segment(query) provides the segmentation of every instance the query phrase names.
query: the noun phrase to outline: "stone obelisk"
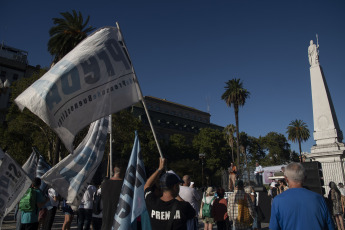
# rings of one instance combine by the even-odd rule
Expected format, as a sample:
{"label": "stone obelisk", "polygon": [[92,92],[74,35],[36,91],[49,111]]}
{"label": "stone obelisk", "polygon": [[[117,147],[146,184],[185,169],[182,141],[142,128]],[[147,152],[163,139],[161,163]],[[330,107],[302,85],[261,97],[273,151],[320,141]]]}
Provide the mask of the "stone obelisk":
{"label": "stone obelisk", "polygon": [[345,178],[344,173],[344,160],[343,160],[345,148],[344,142],[342,144],[343,136],[342,132],[340,129],[333,104],[322,68],[319,62],[319,44],[313,44],[313,40],[311,40],[308,50],[308,54],[310,66],[310,71],[312,95],[313,114],[314,126],[314,139],[317,143],[311,149],[311,153],[306,156],[312,160],[321,162],[326,191],[328,191],[328,185],[331,180],[337,183],[341,182],[344,183]]}

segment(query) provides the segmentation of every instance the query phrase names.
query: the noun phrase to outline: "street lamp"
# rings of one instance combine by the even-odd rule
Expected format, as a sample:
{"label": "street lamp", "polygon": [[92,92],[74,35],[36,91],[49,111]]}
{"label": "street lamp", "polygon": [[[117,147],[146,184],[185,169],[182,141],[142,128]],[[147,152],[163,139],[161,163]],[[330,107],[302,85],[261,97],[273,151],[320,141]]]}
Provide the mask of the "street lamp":
{"label": "street lamp", "polygon": [[1,78],[0,81],[0,96],[2,92],[3,93],[5,94],[7,90],[8,87],[9,89],[10,85],[10,83],[7,78],[4,83],[1,81]]}
{"label": "street lamp", "polygon": [[204,187],[203,171],[204,160],[206,155],[205,153],[199,153],[199,158],[201,159],[202,163],[202,187]]}

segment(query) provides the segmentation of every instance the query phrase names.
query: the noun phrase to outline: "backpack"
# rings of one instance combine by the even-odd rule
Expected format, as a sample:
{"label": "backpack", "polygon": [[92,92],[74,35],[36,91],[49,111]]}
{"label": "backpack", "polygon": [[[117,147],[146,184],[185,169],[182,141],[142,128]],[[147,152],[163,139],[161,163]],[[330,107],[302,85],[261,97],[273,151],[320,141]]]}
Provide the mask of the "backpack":
{"label": "backpack", "polygon": [[214,196],[211,201],[209,202],[211,203],[206,203],[206,195],[204,198],[204,203],[202,209],[202,215],[203,219],[205,217],[211,217],[211,209],[212,205],[211,205],[213,200],[216,198]]}
{"label": "backpack", "polygon": [[102,212],[101,203],[101,194],[97,194],[97,192],[95,192],[93,198],[93,214],[96,214],[97,215],[101,213]]}
{"label": "backpack", "polygon": [[35,210],[36,210],[36,193],[35,189],[31,188],[29,188],[22,198],[19,203],[19,209],[22,211],[27,212],[31,212]]}
{"label": "backpack", "polygon": [[248,197],[247,196],[249,195],[245,194],[243,200],[239,200],[238,203],[238,213],[237,222],[241,223],[252,226],[254,220],[253,219],[250,214],[247,201]]}

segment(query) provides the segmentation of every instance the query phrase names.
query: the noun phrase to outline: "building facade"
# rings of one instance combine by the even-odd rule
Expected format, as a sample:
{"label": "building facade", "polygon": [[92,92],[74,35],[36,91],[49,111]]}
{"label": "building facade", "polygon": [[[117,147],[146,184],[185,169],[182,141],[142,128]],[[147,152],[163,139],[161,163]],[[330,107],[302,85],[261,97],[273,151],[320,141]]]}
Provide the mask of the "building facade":
{"label": "building facade", "polygon": [[[210,128],[220,130],[222,131],[224,128],[220,126],[210,123],[210,114],[196,109],[191,107],[172,102],[165,99],[162,99],[150,96],[145,96],[144,99],[152,122],[158,139],[160,140],[169,141],[170,136],[174,134],[180,134],[186,137],[186,140],[190,142],[193,140],[194,136],[198,134],[202,128]],[[149,127],[149,123],[143,106],[141,102],[133,106],[131,111],[134,116],[139,118],[143,123],[145,125]]]}
{"label": "building facade", "polygon": [[0,46],[0,123],[2,123],[5,119],[6,114],[11,102],[10,103],[11,92],[10,87],[13,82],[25,77],[30,77],[34,72],[39,70],[40,66],[33,67],[28,64],[28,58],[27,60],[28,52],[18,49],[2,44]]}

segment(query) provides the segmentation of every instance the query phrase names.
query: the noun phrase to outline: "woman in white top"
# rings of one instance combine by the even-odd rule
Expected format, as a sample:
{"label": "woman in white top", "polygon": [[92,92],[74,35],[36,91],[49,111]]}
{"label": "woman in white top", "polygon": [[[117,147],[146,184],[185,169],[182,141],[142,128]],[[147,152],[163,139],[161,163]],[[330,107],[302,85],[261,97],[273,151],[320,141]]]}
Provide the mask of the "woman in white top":
{"label": "woman in white top", "polygon": [[[213,224],[214,224],[214,220],[212,216],[211,207],[212,209],[213,202],[215,199],[215,198],[212,187],[208,187],[202,199],[199,215],[200,218],[202,218],[204,225],[204,230],[212,230]],[[206,207],[210,207],[206,210],[208,211],[202,209],[204,209],[204,205]]]}

